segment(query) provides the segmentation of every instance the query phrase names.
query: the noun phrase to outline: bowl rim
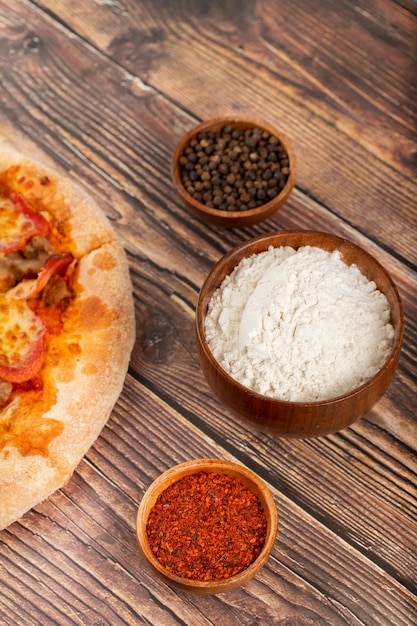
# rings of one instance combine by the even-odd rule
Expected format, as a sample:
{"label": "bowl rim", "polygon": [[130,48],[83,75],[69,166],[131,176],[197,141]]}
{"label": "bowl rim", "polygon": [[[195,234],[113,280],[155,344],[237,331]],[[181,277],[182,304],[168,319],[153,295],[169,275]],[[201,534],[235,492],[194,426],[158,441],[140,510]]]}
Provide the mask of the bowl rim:
{"label": "bowl rim", "polygon": [[[229,251],[218,260],[211,269],[203,283],[199,292],[196,310],[195,323],[197,337],[201,348],[214,367],[219,369],[230,385],[234,385],[243,393],[251,395],[262,401],[266,401],[274,405],[285,405],[297,408],[308,407],[322,407],[344,402],[370,387],[380,378],[393,361],[395,362],[401,350],[404,332],[404,313],[400,294],[390,274],[385,268],[373,255],[357,244],[346,238],[322,231],[294,229],[292,230],[272,231],[255,237],[243,242]],[[204,320],[209,300],[222,281],[216,287],[212,288],[203,312],[202,293],[207,288],[214,274],[227,264],[230,259],[260,242],[300,234],[315,236],[320,235],[339,244],[348,244],[359,250],[361,254],[365,254],[385,275],[392,289],[398,304],[399,312],[399,321],[398,337],[394,342],[389,355],[378,371],[367,381],[350,391],[335,397],[314,401],[290,401],[264,395],[245,386],[224,370],[211,351],[206,338],[204,327]],[[239,262],[245,257],[262,252],[262,251],[240,256],[237,262],[223,279],[232,272]],[[309,245],[305,243],[301,247]]]}
{"label": "bowl rim", "polygon": [[[231,115],[217,117],[206,120],[196,125],[183,135],[176,145],[171,161],[171,176],[177,189],[184,201],[192,205],[201,213],[216,218],[227,218],[229,221],[240,218],[254,217],[267,213],[280,202],[283,196],[287,196],[295,185],[296,173],[296,160],[295,153],[287,136],[269,122],[248,116]],[[191,139],[198,133],[209,131],[213,126],[229,124],[247,124],[249,128],[258,126],[276,136],[288,154],[290,172],[287,181],[277,196],[256,208],[239,211],[228,211],[208,206],[194,198],[187,192],[182,182],[180,174],[181,170],[179,163],[179,158]]]}
{"label": "bowl rim", "polygon": [[[203,592],[221,593],[236,588],[253,577],[263,567],[270,555],[275,544],[278,528],[278,515],[275,501],[270,490],[264,481],[257,474],[241,463],[219,458],[202,458],[186,461],[171,467],[158,476],[149,486],[144,493],[138,508],[136,520],[136,535],[139,546],[146,560],[166,579],[175,585],[185,589]],[[149,514],[159,495],[169,486],[184,477],[201,471],[230,474],[237,477],[259,497],[267,519],[267,531],[264,545],[257,558],[245,569],[233,576],[219,580],[201,581],[178,576],[168,571],[157,559],[152,552],[146,538],[146,524]]]}

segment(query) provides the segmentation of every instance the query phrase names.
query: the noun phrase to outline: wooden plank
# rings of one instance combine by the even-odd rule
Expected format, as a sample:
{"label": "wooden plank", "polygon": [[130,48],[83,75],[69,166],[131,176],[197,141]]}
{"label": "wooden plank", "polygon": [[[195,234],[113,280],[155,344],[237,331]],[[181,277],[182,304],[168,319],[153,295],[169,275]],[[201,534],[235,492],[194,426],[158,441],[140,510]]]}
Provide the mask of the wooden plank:
{"label": "wooden plank", "polygon": [[[328,45],[332,22],[343,41],[327,74],[330,50],[313,39],[324,16],[318,3],[249,3],[238,19],[231,3],[194,4],[189,15],[170,3],[44,1],[76,34],[27,0],[19,0],[11,5],[0,0],[1,112],[12,136],[19,128],[47,155],[92,191],[113,222],[128,251],[134,287],[138,335],[126,388],[108,425],[67,486],[0,536],[0,614],[2,623],[119,624],[252,624],[303,623],[411,625],[417,611],[416,588],[416,441],[414,408],[416,387],[416,279],[411,256],[404,264],[412,238],[409,199],[400,198],[396,242],[387,239],[391,216],[359,215],[357,204],[352,221],[340,208],[352,192],[321,194],[325,174],[311,182],[316,165],[343,152],[337,143],[351,115],[324,86],[330,78],[344,93],[357,96],[357,133],[373,109],[378,123],[407,137],[409,116],[403,99],[400,116],[394,116],[393,93],[379,93],[382,70],[373,83],[372,106],[337,81],[347,60],[348,39],[335,9],[324,29]],[[237,420],[214,399],[199,369],[194,340],[194,312],[199,287],[212,264],[230,247],[266,230],[299,227],[326,229],[352,239],[383,260],[401,289],[407,317],[406,340],[397,378],[379,404],[360,422],[341,433],[311,441],[282,441]],[[161,471],[182,460],[208,455],[239,459],[269,481],[279,508],[280,530],[273,556],[257,578],[229,596],[209,598],[180,595],[159,581],[138,556],[134,535],[135,513],[144,490]],[[251,94],[263,94],[256,111],[274,102],[272,84],[283,89],[282,111],[294,102],[293,116],[287,118],[307,156],[320,156],[316,164],[301,163],[302,182],[283,210],[266,224],[228,233],[202,224],[187,214],[174,194],[169,177],[169,159],[177,138],[195,121],[186,108],[198,116],[237,104],[235,91],[242,94],[243,109],[250,99],[241,89],[244,67],[252,78]],[[378,41],[374,29],[386,30],[392,19],[392,38],[408,51],[408,14],[397,5],[383,1],[363,5],[356,23],[348,3],[341,2],[341,17],[350,16],[355,55],[352,71],[361,76],[358,41]],[[378,133],[376,155],[370,157],[369,172],[377,170],[377,179],[389,170],[406,190],[415,189],[408,166],[402,171],[392,152],[392,133],[385,153]],[[271,65],[266,54],[265,36],[279,43],[290,31],[292,50],[285,57],[283,48]],[[191,74],[203,57],[203,45],[216,70],[213,77],[206,67],[204,85]],[[302,71],[311,55],[315,102],[302,103],[307,90]],[[364,156],[373,140],[367,129],[347,147]],[[322,156],[308,143],[326,129]],[[238,73],[227,85],[216,82],[227,75],[226,62]],[[285,33],[274,17],[278,6],[289,26]],[[398,55],[393,59],[381,59],[379,68],[397,67]],[[143,38],[133,37],[127,26],[141,25]],[[118,64],[87,44],[80,36],[118,60]],[[370,185],[372,206],[383,192]],[[245,50],[239,49],[241,32],[245,32]],[[394,82],[404,98],[399,74]],[[308,137],[303,134],[300,120],[308,126]],[[383,173],[378,170],[379,158],[386,164]],[[295,28],[297,9],[301,30]]]}
{"label": "wooden plank", "polygon": [[125,2],[121,11],[112,3],[97,8],[97,3],[87,2],[75,12],[74,3],[46,1],[51,12],[146,83],[203,119],[233,112],[255,115],[275,123],[293,140],[299,164],[298,188],[414,267],[417,260],[415,242],[417,226],[416,211],[415,111],[416,89],[413,43],[417,30],[415,15],[389,0],[369,1],[358,7],[349,2],[283,2],[257,1],[236,11],[218,3],[206,5],[195,3],[183,11],[181,5]]}
{"label": "wooden plank", "polygon": [[[184,333],[189,338],[186,348],[190,353],[194,352],[191,318],[178,318],[181,307],[175,306],[170,313],[170,322],[167,322],[165,297],[166,293],[194,309],[196,293],[205,273],[200,268],[196,252],[201,242],[197,239],[193,242],[193,232],[185,231],[183,239],[165,242],[164,217],[159,207],[161,202],[155,202],[155,195],[160,181],[156,181],[150,191],[145,186],[143,193],[144,202],[140,216],[133,212],[132,206],[118,202],[117,212],[124,216],[124,221],[129,220],[129,246],[141,251],[147,263],[164,264],[164,268],[170,268],[171,273],[167,275],[168,281],[164,288],[165,292],[160,294],[161,312],[155,315],[159,302],[146,304],[152,312],[151,325],[148,329],[145,323],[144,354],[145,364],[133,360],[133,366],[140,372],[156,362],[157,368],[149,374],[157,380],[163,363],[167,360],[167,380],[170,381],[172,397],[178,397],[179,392],[185,397],[189,392],[187,383],[196,366],[195,361],[190,364],[180,360],[185,366],[177,372],[172,366],[170,355],[178,349],[178,333],[180,328],[184,328]],[[126,151],[120,158],[117,164],[102,162],[101,171],[112,181],[117,180],[124,191],[129,184],[128,169],[132,164],[125,162],[130,153]],[[88,110],[86,115],[80,109],[80,117],[76,119],[76,125],[89,130],[89,135],[97,136],[96,128],[87,126],[94,121]],[[149,185],[149,172],[157,178],[157,170],[141,162],[140,166],[144,168],[138,171],[138,179],[143,180]],[[138,286],[138,300],[143,298],[142,293],[154,293],[156,284],[164,284],[160,277],[152,277],[152,286]],[[117,149],[114,131],[109,124],[101,130],[102,141],[113,141],[112,152]],[[187,274],[176,286],[175,275],[184,258],[189,258],[190,252],[192,257],[186,265]],[[144,119],[142,107],[140,118],[142,124],[149,123],[151,128],[159,130],[156,120],[148,114]],[[111,120],[111,103],[102,102],[102,120]],[[146,139],[151,147],[159,137],[156,135],[153,142],[142,135],[143,146],[138,140],[138,148],[146,154]],[[54,107],[61,109],[65,108],[65,101],[54,102]],[[90,156],[96,164],[99,159],[99,155],[92,151]],[[126,140],[128,131],[132,129],[132,123],[126,120]],[[99,182],[102,187],[106,180],[103,173]],[[53,41],[53,32],[48,36],[48,41]],[[144,237],[144,232],[148,234],[152,232],[152,237]],[[193,409],[200,404],[197,397]],[[163,143],[158,143],[159,150],[163,150]],[[158,346],[163,346],[164,353],[160,352]],[[79,167],[83,166],[83,160],[79,159]],[[143,326],[146,320],[142,320],[139,327]],[[153,352],[156,345],[157,351],[156,357]],[[147,167],[148,179],[144,176]],[[108,192],[103,186],[103,194]],[[52,89],[52,71],[50,80]],[[197,275],[188,270],[197,271]],[[45,65],[43,69],[46,75]]]}
{"label": "wooden plank", "polygon": [[[334,532],[323,528],[322,523],[289,499],[284,489],[273,489],[280,516],[279,536],[271,559],[257,578],[235,592],[230,603],[224,598],[211,598],[175,593],[158,580],[141,558],[135,542],[134,529],[136,511],[142,494],[151,481],[165,468],[188,458],[191,446],[194,455],[201,457],[219,455],[234,458],[210,440],[202,438],[198,429],[191,427],[187,420],[133,380],[128,380],[127,390],[102,436],[79,467],[73,480],[66,487],[26,516],[13,534],[6,531],[2,553],[7,555],[3,581],[7,588],[19,578],[21,599],[32,620],[46,618],[63,624],[74,623],[78,619],[89,625],[100,619],[113,624],[134,624],[137,619],[150,623],[171,623],[165,620],[166,614],[176,616],[172,623],[209,624],[222,605],[222,623],[253,624],[253,616],[267,619],[296,620],[306,624],[318,622],[337,624],[392,623],[407,625],[413,609],[413,596],[365,556],[359,553]],[[138,421],[136,409],[139,399],[145,419]],[[38,605],[37,599],[46,587],[50,590]],[[73,614],[65,615],[65,606],[72,606]],[[96,599],[89,605],[90,594]],[[367,591],[372,584],[373,595]]]}

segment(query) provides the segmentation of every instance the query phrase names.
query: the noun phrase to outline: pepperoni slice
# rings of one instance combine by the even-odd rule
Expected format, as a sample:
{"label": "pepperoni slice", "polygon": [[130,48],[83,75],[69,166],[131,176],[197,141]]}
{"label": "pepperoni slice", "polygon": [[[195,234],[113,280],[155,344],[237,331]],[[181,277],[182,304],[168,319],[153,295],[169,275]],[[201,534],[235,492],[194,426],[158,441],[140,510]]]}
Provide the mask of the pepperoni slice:
{"label": "pepperoni slice", "polygon": [[2,197],[0,200],[0,253],[9,253],[17,251],[24,247],[30,238],[35,235],[44,235],[48,233],[49,229],[48,223],[42,215],[31,208],[22,195],[15,191],[11,191],[8,197]]}
{"label": "pepperoni slice", "polygon": [[35,297],[47,284],[52,277],[57,274],[64,275],[67,269],[74,259],[74,257],[69,253],[64,255],[53,255],[49,257],[45,264],[41,269],[36,279],[24,279],[9,291],[8,295],[13,298],[21,300]]}
{"label": "pepperoni slice", "polygon": [[54,255],[50,256],[45,264],[40,271],[37,278],[35,293],[39,293],[46,285],[49,281],[51,277],[57,274],[63,276],[73,260],[73,256],[69,253],[65,255]]}
{"label": "pepperoni slice", "polygon": [[11,299],[3,295],[0,299],[0,378],[13,383],[19,383],[28,380],[36,375],[42,366],[44,358],[44,346],[46,335],[46,325],[30,308],[25,300]]}

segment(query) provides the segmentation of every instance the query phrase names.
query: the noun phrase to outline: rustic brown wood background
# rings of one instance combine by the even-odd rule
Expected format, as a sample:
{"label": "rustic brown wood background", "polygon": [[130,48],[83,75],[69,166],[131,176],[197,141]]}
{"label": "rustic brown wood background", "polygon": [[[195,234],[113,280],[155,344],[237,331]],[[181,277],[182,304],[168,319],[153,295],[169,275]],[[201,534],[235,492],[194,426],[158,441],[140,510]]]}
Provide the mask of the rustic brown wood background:
{"label": "rustic brown wood background", "polygon": [[[104,431],[65,487],[0,534],[0,624],[7,626],[34,624],[245,626],[294,625],[414,626],[417,622],[417,438],[416,415],[417,355],[416,277],[417,255],[417,3],[405,0],[0,0],[0,113],[3,132],[21,146],[31,146],[91,192],[116,227],[129,257],[136,307],[137,339],[124,391]],[[387,267],[401,292],[406,318],[404,347],[395,380],[375,408],[352,427],[334,435],[310,440],[283,440],[238,421],[215,400],[199,369],[194,336],[194,313],[199,288],[212,265],[229,249],[257,234],[291,227],[323,230],[349,238],[374,254]],[[222,596],[194,596],[175,591],[154,576],[138,554],[134,530],[137,507],[146,488],[163,470],[186,459],[210,456],[237,459],[258,473],[272,487],[281,522],[274,552],[259,575],[243,587]],[[298,158],[297,186],[282,210],[271,220],[250,228],[228,231],[204,224],[188,214],[174,192],[169,173],[171,153],[182,134],[200,120],[229,113],[259,116],[280,127],[292,141]]]}

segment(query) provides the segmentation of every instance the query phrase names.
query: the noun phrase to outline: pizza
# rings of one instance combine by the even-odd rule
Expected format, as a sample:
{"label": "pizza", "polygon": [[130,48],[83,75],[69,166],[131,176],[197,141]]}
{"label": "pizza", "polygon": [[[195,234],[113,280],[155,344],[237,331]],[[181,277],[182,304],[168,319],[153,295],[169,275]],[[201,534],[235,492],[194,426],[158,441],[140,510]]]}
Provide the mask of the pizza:
{"label": "pizza", "polygon": [[0,529],[6,527],[67,483],[78,464],[101,432],[122,390],[133,345],[135,330],[132,291],[126,254],[109,221],[93,199],[67,177],[23,156],[4,143],[0,148]]}

